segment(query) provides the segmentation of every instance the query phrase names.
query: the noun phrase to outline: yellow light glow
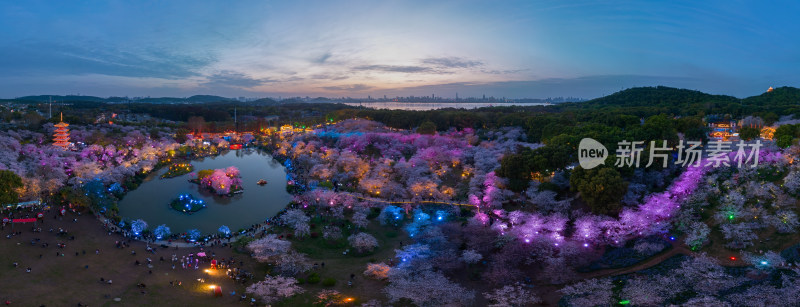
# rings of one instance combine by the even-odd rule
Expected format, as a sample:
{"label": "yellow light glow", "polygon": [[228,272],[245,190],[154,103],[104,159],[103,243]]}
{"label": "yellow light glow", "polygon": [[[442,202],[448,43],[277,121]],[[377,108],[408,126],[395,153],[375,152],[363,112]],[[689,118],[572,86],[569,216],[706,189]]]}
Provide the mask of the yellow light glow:
{"label": "yellow light glow", "polygon": [[215,289],[216,287],[216,285],[210,285],[209,288],[211,289]]}

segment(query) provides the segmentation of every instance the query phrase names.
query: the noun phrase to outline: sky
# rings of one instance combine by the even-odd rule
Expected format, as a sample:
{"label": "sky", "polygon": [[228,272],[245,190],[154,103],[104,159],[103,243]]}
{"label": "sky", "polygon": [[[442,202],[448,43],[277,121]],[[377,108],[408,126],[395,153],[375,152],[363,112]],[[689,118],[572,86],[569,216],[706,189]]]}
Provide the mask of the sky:
{"label": "sky", "polygon": [[183,97],[200,94],[240,97],[310,96],[345,97],[432,95],[446,97],[489,96],[515,98],[579,97],[592,99],[630,87],[663,85],[742,97],[761,94],[769,87],[800,86],[800,2],[794,1],[533,1],[434,1],[3,1],[0,8],[0,98],[45,94],[64,95]]}

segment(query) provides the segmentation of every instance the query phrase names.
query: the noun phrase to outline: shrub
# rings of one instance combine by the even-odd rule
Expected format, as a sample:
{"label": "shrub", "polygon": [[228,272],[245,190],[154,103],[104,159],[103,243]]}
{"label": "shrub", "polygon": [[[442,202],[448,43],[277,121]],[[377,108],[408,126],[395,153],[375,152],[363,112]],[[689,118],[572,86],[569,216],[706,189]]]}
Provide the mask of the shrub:
{"label": "shrub", "polygon": [[380,209],[376,207],[371,207],[370,210],[369,215],[368,213],[367,218],[371,220],[379,216],[381,211],[380,210]]}
{"label": "shrub", "polygon": [[333,278],[327,278],[322,281],[322,285],[326,287],[331,287],[335,285],[336,284],[336,280]]}
{"label": "shrub", "polygon": [[310,284],[315,284],[320,282],[320,276],[316,272],[309,275],[307,281]]}

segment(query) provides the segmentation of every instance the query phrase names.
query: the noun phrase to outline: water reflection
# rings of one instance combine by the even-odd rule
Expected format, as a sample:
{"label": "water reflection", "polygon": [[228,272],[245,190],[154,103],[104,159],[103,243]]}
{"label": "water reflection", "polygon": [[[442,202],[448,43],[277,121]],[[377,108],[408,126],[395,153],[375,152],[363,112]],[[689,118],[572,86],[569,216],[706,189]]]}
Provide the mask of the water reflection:
{"label": "water reflection", "polygon": [[[129,192],[119,204],[121,216],[132,219],[140,218],[148,222],[151,230],[161,224],[166,224],[172,229],[173,233],[184,232],[189,229],[196,228],[206,233],[214,233],[222,225],[227,225],[234,231],[260,222],[276,213],[286,206],[291,199],[291,195],[286,192],[285,168],[265,152],[254,149],[245,149],[236,151],[230,151],[222,155],[193,161],[195,172],[205,169],[214,169],[235,166],[239,168],[242,177],[244,192],[230,197],[222,197],[203,189],[199,189],[198,185],[188,182],[190,178],[189,174],[169,179],[160,179],[161,175],[166,172],[167,167],[149,175],[137,189]],[[190,215],[169,209],[169,202],[182,193],[187,193],[205,201],[208,207]],[[264,179],[269,183],[262,186],[257,185],[258,179]]]}

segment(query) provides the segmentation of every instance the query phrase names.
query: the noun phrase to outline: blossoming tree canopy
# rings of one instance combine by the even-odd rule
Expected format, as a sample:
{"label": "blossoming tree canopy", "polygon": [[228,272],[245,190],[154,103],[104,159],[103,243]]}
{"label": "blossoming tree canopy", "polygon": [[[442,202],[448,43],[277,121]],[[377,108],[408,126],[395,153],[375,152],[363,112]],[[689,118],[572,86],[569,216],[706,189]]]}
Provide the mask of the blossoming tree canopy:
{"label": "blossoming tree canopy", "polygon": [[268,275],[265,280],[257,282],[251,285],[246,289],[246,293],[250,294],[257,297],[262,301],[266,303],[271,303],[305,292],[301,287],[297,285],[297,280],[291,277],[275,276],[270,276]]}
{"label": "blossoming tree canopy", "polygon": [[219,195],[228,195],[242,190],[242,185],[240,173],[238,168],[232,166],[225,169],[202,170],[197,173],[197,180],[200,185],[213,191]]}

